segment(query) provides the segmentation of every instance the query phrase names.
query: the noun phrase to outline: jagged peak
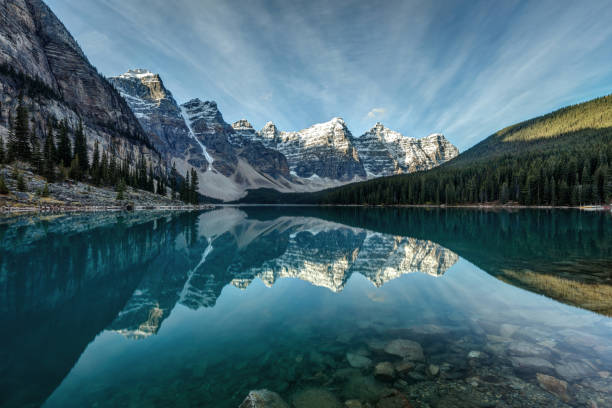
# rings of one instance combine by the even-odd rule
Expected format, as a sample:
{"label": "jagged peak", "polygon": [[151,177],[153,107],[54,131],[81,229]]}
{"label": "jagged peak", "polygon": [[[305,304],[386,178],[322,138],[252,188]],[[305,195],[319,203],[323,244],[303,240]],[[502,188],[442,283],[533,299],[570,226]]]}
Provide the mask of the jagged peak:
{"label": "jagged peak", "polygon": [[264,126],[261,131],[261,132],[268,133],[275,133],[279,131],[277,127],[272,121],[268,121]]}
{"label": "jagged peak", "polygon": [[190,109],[198,107],[202,107],[205,108],[218,110],[217,102],[213,101],[202,101],[202,100],[198,98],[194,98],[182,104],[183,107]]}
{"label": "jagged peak", "polygon": [[129,69],[127,72],[118,76],[119,78],[128,79],[137,79],[141,80],[145,78],[159,77],[157,75],[147,69]]}
{"label": "jagged peak", "polygon": [[236,130],[251,130],[254,128],[253,127],[248,120],[244,119],[240,119],[232,124],[232,127]]}

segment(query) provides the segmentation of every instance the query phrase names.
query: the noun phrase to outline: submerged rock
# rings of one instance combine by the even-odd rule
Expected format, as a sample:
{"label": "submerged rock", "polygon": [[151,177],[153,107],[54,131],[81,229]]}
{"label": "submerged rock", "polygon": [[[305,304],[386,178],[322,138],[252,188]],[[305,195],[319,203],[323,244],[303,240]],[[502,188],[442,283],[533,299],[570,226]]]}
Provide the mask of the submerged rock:
{"label": "submerged rock", "polygon": [[375,365],[374,373],[375,377],[381,380],[386,381],[393,381],[395,377],[395,369],[392,363],[388,362],[382,362]]}
{"label": "submerged rock", "polygon": [[434,377],[438,375],[440,371],[440,367],[434,364],[430,364],[427,369],[428,374]]}
{"label": "submerged rock", "polygon": [[312,388],[295,393],[292,399],[293,405],[296,408],[308,408],[312,407],[323,408],[341,408],[342,406],[339,400],[329,391],[323,388]]}
{"label": "submerged rock", "polygon": [[530,372],[536,371],[543,372],[551,373],[554,369],[553,365],[550,362],[539,357],[512,357],[511,360],[512,364],[517,371]]}
{"label": "submerged rock", "polygon": [[248,395],[245,399],[241,404],[239,408],[289,408],[288,404],[276,393],[265,389],[250,391]]}
{"label": "submerged rock", "polygon": [[595,376],[596,373],[592,366],[582,361],[565,361],[555,366],[555,370],[559,375],[565,379],[570,381],[574,381],[582,379],[588,377]]}
{"label": "submerged rock", "polygon": [[536,356],[545,358],[550,356],[551,354],[550,350],[535,344],[530,343],[522,341],[517,341],[509,344],[508,349],[509,354],[517,356]]}
{"label": "submerged rock", "polygon": [[404,395],[400,394],[395,394],[397,395],[390,396],[382,399],[377,403],[376,408],[412,408],[412,406],[408,400]]}
{"label": "submerged rock", "polygon": [[420,344],[414,341],[403,339],[397,339],[390,342],[385,346],[384,351],[389,354],[395,355],[401,357],[406,360],[417,361],[424,361],[424,355],[423,350]]}
{"label": "submerged rock", "polygon": [[367,368],[371,366],[372,364],[372,360],[367,357],[357,354],[352,353],[348,353],[347,352],[346,357],[351,367],[356,368]]}
{"label": "submerged rock", "polygon": [[402,361],[395,363],[394,367],[397,372],[399,373],[403,373],[407,372],[411,370],[415,367],[414,363],[410,361],[402,360]]}
{"label": "submerged rock", "polygon": [[570,398],[567,393],[567,382],[559,379],[555,377],[540,373],[536,373],[536,377],[540,387],[547,391],[560,397],[563,401],[568,402]]}
{"label": "submerged rock", "polygon": [[345,407],[348,408],[361,408],[363,407],[362,403],[358,400],[354,399],[350,400],[345,401]]}

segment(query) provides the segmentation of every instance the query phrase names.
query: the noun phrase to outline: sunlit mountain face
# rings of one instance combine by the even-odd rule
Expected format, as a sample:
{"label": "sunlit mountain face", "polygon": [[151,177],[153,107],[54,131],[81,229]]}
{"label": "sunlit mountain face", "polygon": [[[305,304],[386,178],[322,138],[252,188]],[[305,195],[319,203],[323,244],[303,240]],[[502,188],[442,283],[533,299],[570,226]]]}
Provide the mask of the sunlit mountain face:
{"label": "sunlit mountain face", "polygon": [[[560,406],[579,406],[595,396],[600,401],[611,402],[607,367],[612,366],[612,296],[610,271],[612,222],[609,214],[566,211],[491,212],[471,210],[446,210],[288,207],[225,207],[211,211],[176,213],[152,212],[146,213],[7,218],[0,221],[0,321],[5,333],[0,339],[1,368],[0,403],[4,406],[113,406],[129,398],[147,406],[172,397],[177,386],[186,389],[184,399],[205,405],[238,406],[251,390],[267,389],[295,406],[323,395],[338,401],[357,399],[374,405],[385,398],[385,388],[410,397],[414,407],[431,402],[432,388],[449,401],[462,401],[464,385],[476,382],[468,401],[490,402],[490,394],[506,395],[508,386],[522,387],[525,400]],[[541,383],[553,381],[545,375],[566,383],[563,393],[550,393]],[[380,374],[381,363],[392,363],[391,374]],[[423,353],[416,361],[406,361],[406,353]]]}

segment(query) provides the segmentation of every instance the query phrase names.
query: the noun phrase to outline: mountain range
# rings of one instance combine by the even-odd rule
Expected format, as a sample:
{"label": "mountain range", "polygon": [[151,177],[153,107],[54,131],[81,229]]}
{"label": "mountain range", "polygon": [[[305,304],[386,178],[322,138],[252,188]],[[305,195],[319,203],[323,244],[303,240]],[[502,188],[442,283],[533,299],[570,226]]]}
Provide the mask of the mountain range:
{"label": "mountain range", "polygon": [[409,138],[386,128],[380,123],[360,137],[353,136],[343,119],[337,117],[330,120],[299,131],[281,131],[270,121],[258,132],[245,118],[230,125],[226,124],[216,102],[194,99],[179,105],[164,84],[160,76],[145,69],[135,69],[109,79],[126,101],[160,153],[168,160],[174,162],[179,172],[184,173],[190,168],[195,168],[198,172],[202,194],[224,200],[233,200],[243,197],[248,189],[269,188],[283,192],[307,192],[371,178],[430,169],[455,157],[459,152],[442,134],[434,134],[422,139]]}
{"label": "mountain range", "polygon": [[458,154],[458,150],[439,133],[422,139],[407,138],[378,124],[360,137],[355,137],[341,117],[298,131],[281,131],[270,121],[258,132],[244,119],[231,124],[226,123],[216,103],[195,98],[180,105],[164,84],[160,76],[144,69],[135,69],[108,79],[99,74],[62,23],[41,0],[7,0],[0,2],[2,21],[0,28],[0,135],[6,141],[9,137],[9,117],[15,112],[20,100],[29,110],[34,135],[41,139],[62,120],[72,132],[82,124],[86,135],[89,155],[93,155],[95,142],[112,157],[133,163],[143,157],[158,176],[168,175],[173,164],[181,176],[196,169],[201,194],[220,200],[235,200],[245,196],[250,189],[267,188],[282,192],[309,192],[371,178],[428,169],[450,160]]}

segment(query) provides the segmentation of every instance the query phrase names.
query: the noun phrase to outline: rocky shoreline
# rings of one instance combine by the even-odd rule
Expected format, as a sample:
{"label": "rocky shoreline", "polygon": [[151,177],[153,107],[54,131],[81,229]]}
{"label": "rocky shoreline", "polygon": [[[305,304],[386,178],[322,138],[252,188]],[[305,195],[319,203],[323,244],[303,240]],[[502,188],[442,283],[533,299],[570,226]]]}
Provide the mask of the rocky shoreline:
{"label": "rocky shoreline", "polygon": [[[11,166],[0,169],[0,176],[2,176],[9,191],[8,194],[0,194],[0,214],[13,213],[60,213],[149,210],[165,211],[172,210],[182,211],[189,210],[202,210],[210,209],[215,206],[208,204],[196,205],[187,205],[182,201],[146,191],[127,187],[123,199],[118,200],[116,191],[110,187],[94,186],[90,184],[68,180],[63,182],[49,183],[42,177],[35,174],[24,165],[16,169]],[[25,185],[24,191],[19,190],[15,174],[19,174]]]}

